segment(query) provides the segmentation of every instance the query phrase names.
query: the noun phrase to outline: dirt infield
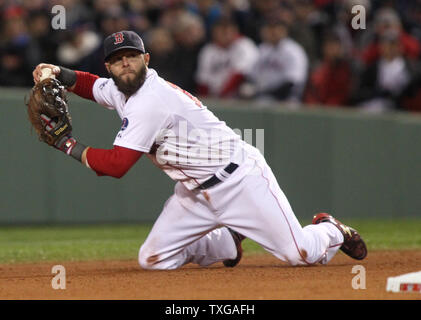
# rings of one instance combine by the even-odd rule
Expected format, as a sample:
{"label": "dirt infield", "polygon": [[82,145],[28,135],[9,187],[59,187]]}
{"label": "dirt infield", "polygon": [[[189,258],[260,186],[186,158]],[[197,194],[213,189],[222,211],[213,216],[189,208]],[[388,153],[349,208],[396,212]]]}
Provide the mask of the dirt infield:
{"label": "dirt infield", "polygon": [[[369,256],[362,262],[353,260],[341,253],[337,255],[328,266],[292,267],[267,254],[246,255],[237,267],[230,269],[223,267],[221,263],[204,269],[191,264],[174,271],[147,271],[139,268],[136,261],[67,262],[6,265],[0,265],[0,299],[114,299],[165,300],[169,299],[194,300],[250,300],[269,299],[273,300],[332,299],[362,299],[366,300],[403,299],[407,300],[421,299],[421,293],[386,293],[386,281],[388,277],[421,270],[421,251],[383,251],[369,252]],[[66,289],[53,289],[51,283],[54,275],[51,268],[56,264],[64,265],[66,273]],[[352,278],[362,273],[351,273],[354,265],[362,265],[366,271],[366,289],[352,289]]]}

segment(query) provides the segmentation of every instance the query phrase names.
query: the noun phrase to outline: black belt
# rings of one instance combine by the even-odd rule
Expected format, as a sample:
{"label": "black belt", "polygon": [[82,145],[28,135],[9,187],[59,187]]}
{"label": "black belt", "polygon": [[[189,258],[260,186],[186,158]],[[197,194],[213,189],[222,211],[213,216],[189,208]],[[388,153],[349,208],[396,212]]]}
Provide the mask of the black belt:
{"label": "black belt", "polygon": [[[201,190],[207,189],[223,181],[216,176],[217,175],[213,175],[210,179],[207,180],[196,188],[203,189]],[[226,173],[231,174],[238,168],[238,164],[233,163],[231,162],[230,164],[223,169]]]}

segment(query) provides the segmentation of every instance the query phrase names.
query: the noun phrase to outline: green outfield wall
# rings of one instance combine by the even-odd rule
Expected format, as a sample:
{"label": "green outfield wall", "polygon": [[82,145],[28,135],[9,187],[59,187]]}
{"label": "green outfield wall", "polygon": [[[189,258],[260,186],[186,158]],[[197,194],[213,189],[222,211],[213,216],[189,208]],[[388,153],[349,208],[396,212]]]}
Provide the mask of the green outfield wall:
{"label": "green outfield wall", "polygon": [[[368,115],[349,110],[333,110],[311,109],[291,110],[279,105],[263,108],[250,102],[208,100],[204,103],[220,118],[233,128],[253,139],[253,144],[261,148],[298,218],[310,222],[313,214],[320,211],[329,211],[341,218],[400,218],[421,217],[421,115],[407,114]],[[0,160],[0,224],[43,223],[152,222],[158,216],[166,199],[172,194],[175,183],[143,157],[123,179],[100,177],[71,158],[38,141],[35,133],[31,133],[23,99],[28,90],[2,89],[0,93],[0,139],[1,143]],[[102,148],[110,148],[122,123],[116,113],[70,94],[69,98],[75,136],[84,144]],[[263,131],[264,145],[256,143]]]}

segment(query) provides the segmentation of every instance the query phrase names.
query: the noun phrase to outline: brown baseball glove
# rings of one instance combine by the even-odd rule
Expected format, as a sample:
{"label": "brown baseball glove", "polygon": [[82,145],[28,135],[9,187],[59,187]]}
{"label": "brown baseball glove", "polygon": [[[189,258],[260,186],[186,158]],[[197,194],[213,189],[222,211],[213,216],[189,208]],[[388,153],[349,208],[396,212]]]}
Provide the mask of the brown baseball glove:
{"label": "brown baseball glove", "polygon": [[64,87],[57,79],[51,78],[47,78],[37,83],[32,89],[26,103],[29,120],[36,132],[40,140],[52,146],[58,147],[59,144],[63,137],[70,135],[72,130],[71,119],[68,109],[66,96]]}

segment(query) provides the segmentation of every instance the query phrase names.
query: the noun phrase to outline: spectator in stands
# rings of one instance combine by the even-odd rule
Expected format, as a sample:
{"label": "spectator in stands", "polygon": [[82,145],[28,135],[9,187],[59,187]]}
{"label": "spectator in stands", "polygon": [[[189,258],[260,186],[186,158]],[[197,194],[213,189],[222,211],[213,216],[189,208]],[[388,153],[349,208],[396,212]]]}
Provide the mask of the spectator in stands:
{"label": "spectator in stands", "polygon": [[[100,38],[100,42],[95,49],[80,61],[80,70],[89,72],[106,78],[109,74],[104,65],[104,52],[103,41],[108,35],[118,31],[132,29],[129,22],[128,16],[122,8],[116,4],[112,5],[115,2],[111,1],[108,8],[101,8],[101,10],[97,11],[97,15],[95,19],[96,25],[95,33]],[[91,27],[90,31],[94,31]],[[139,14],[140,20],[142,18]]]}
{"label": "spectator in stands", "polygon": [[47,9],[51,14],[51,7],[57,4],[65,6],[66,12],[65,10],[66,16],[66,27],[74,26],[74,25],[92,22],[93,13],[88,5],[87,1],[78,0],[52,1],[45,1]]}
{"label": "spectator in stands", "polygon": [[214,25],[212,31],[212,42],[205,45],[200,51],[198,61],[198,68],[196,76],[196,80],[198,84],[198,94],[202,96],[208,96],[225,98],[228,97],[236,97],[238,94],[238,89],[250,71],[258,57],[258,51],[256,46],[252,40],[240,34],[236,25],[229,18],[223,18]]}
{"label": "spectator in stands", "polygon": [[296,102],[301,100],[304,87],[306,83],[308,74],[308,59],[304,50],[298,43],[288,37],[288,33],[287,26],[281,20],[273,20],[268,22],[263,26],[261,31],[263,42],[259,47],[259,56],[249,76],[249,83],[242,86],[242,97],[256,98],[262,101],[273,100]]}
{"label": "spectator in stands", "polygon": [[93,31],[88,24],[82,24],[80,25],[76,25],[68,30],[68,40],[60,44],[57,51],[57,59],[60,65],[73,69],[85,70],[85,59],[89,59],[89,56],[94,54],[94,53],[101,45],[101,39],[97,33]]}
{"label": "spectator in stands", "polygon": [[[46,1],[44,0],[22,0],[18,1],[21,5],[21,6],[25,8],[25,10],[29,13],[37,11],[38,12],[43,10],[45,11],[47,7]],[[2,3],[6,3],[8,1],[1,1]],[[16,2],[18,2],[17,1],[13,1]]]}
{"label": "spectator in stands", "polygon": [[402,100],[409,96],[413,95],[414,86],[419,76],[419,64],[414,61],[407,58],[404,54],[404,50],[399,33],[395,30],[391,30],[382,34],[379,40],[379,51],[380,57],[376,62],[368,66],[361,76],[361,83],[353,98],[353,104],[357,104],[362,109],[371,112],[378,112],[399,109]]}
{"label": "spectator in stands", "polygon": [[195,14],[199,16],[203,22],[205,28],[206,36],[206,40],[211,40],[211,36],[212,28],[213,24],[221,18],[222,12],[220,4],[215,0],[198,0],[196,1],[188,2],[187,6],[190,11]]}
{"label": "spectator in stands", "polygon": [[405,6],[401,9],[400,13],[402,13],[406,28],[407,31],[412,35],[419,41],[421,41],[421,0],[411,0],[404,3]]}
{"label": "spectator in stands", "polygon": [[[350,58],[361,60],[361,52],[366,42],[366,32],[371,29],[367,26],[372,8],[372,0],[345,0],[343,1],[336,1],[338,7],[337,14],[335,15],[335,19],[331,24],[326,27],[330,30],[332,30],[340,36],[344,50],[348,53]],[[364,30],[356,28],[353,28],[352,23],[355,16],[351,9],[356,5],[361,5],[365,8],[366,24],[366,29]]]}
{"label": "spectator in stands", "polygon": [[306,89],[304,101],[306,103],[315,105],[336,106],[346,105],[349,101],[350,96],[353,83],[352,69],[352,65],[346,55],[341,41],[338,35],[332,32],[326,34],[323,44],[323,60],[312,72]]}
{"label": "spectator in stands", "polygon": [[265,22],[271,19],[279,18],[280,13],[281,9],[281,1],[277,0],[250,0],[250,8],[249,13],[242,22],[242,26],[244,30],[244,34],[252,39],[254,42],[259,43],[261,42],[261,35],[260,31]]}
{"label": "spectator in stands", "polygon": [[130,29],[130,24],[127,15],[121,7],[113,7],[113,9],[106,10],[102,12],[100,16],[97,17],[99,25],[97,26],[97,30],[101,38],[103,39],[108,36],[108,35],[121,30],[125,30]]}
{"label": "spectator in stands", "polygon": [[311,66],[320,58],[321,54],[319,51],[321,46],[322,38],[320,33],[322,32],[326,22],[326,18],[317,11],[312,0],[298,0],[293,2],[290,15],[291,19],[288,23],[290,37],[299,43],[303,47],[307,54]]}
{"label": "spectator in stands", "polygon": [[[411,68],[409,86],[394,105],[406,110],[421,110],[421,80],[417,75],[417,61],[421,55],[421,0],[384,1],[376,0],[293,0],[168,0],[162,1],[142,0],[68,0],[64,1],[36,0],[0,1],[1,34],[0,41],[0,86],[32,86],[31,66],[42,61],[48,61],[104,76],[108,75],[101,58],[103,54],[102,39],[117,30],[133,30],[143,37],[149,49],[154,51],[151,65],[165,73],[167,79],[192,93],[218,97],[254,97],[262,101],[272,100],[293,101],[302,101],[303,97],[301,93],[307,74],[311,74],[304,98],[306,102],[330,106],[346,104],[346,100],[356,103],[367,102],[373,92],[367,90],[373,83],[372,78],[352,77],[354,81],[346,82],[350,65],[353,74],[375,75],[380,66],[380,57],[385,62],[380,43],[382,35],[392,30],[398,30],[400,46],[405,63]],[[288,37],[271,45],[269,31],[261,32],[265,23],[279,18],[287,25]],[[55,4],[63,4],[66,9],[66,30],[52,30],[51,25],[51,7]],[[362,5],[366,10],[366,30],[353,29],[351,22],[355,15],[351,9],[356,5]],[[337,32],[342,45],[340,49],[335,40],[322,41],[326,30]],[[214,31],[214,24],[222,17],[230,17],[231,27],[216,27],[223,32]],[[259,50],[267,55],[261,55],[259,61],[265,66],[252,71],[252,65],[259,55],[254,44],[262,44]],[[286,43],[294,43],[291,38],[303,47],[296,50]],[[360,89],[351,94],[352,100],[348,100],[350,85]],[[87,29],[83,28],[87,22],[93,24]],[[269,58],[269,52],[278,57]],[[281,67],[287,71],[274,71]],[[290,63],[295,63],[299,66],[291,67]],[[263,80],[267,76],[275,80]]]}
{"label": "spectator in stands", "polygon": [[35,42],[41,55],[40,61],[48,61],[52,63],[52,64],[56,64],[57,62],[56,58],[57,42],[55,35],[51,30],[50,26],[51,18],[45,10],[34,10],[29,12],[29,15],[27,20],[28,26],[28,30],[32,38]]}
{"label": "spectator in stands", "polygon": [[368,30],[374,30],[374,34],[371,35],[371,41],[362,53],[362,57],[365,64],[370,64],[375,62],[380,57],[380,49],[379,40],[383,34],[390,32],[394,32],[398,33],[401,46],[402,54],[409,59],[417,59],[420,57],[421,49],[421,45],[417,38],[413,37],[404,30],[398,13],[393,8],[381,8],[376,14],[373,27]]}
{"label": "spectator in stands", "polygon": [[[114,0],[92,0],[93,14],[90,20],[95,22],[95,25],[99,32],[103,30],[116,32],[118,30],[124,30],[122,29],[116,29],[116,25],[118,18],[123,15],[123,9],[118,1]],[[109,33],[105,34],[108,35]]]}
{"label": "spectator in stands", "polygon": [[31,73],[31,69],[40,61],[41,55],[40,48],[37,43],[33,40],[29,32],[25,21],[27,13],[22,7],[16,6],[10,6],[2,14],[2,31],[3,35],[0,40],[0,85],[9,86],[29,86],[33,84]]}
{"label": "spectator in stands", "polygon": [[179,67],[176,65],[174,56],[175,44],[172,36],[170,31],[165,28],[161,27],[156,27],[148,32],[145,39],[146,47],[151,54],[151,58],[149,66],[159,71],[160,76],[172,82],[177,78],[177,74],[179,71]]}
{"label": "spectator in stands", "polygon": [[[126,13],[129,19],[131,27],[130,29],[136,32],[140,35],[144,34],[149,30],[153,28],[153,27],[147,16],[146,11],[146,3],[142,1],[128,0],[128,7]],[[124,29],[119,29],[122,30]]]}
{"label": "spectator in stands", "polygon": [[189,92],[196,94],[197,87],[195,77],[198,65],[197,57],[206,40],[206,33],[204,24],[199,17],[188,12],[185,12],[179,16],[172,30],[173,38],[175,42],[175,49],[173,53],[174,59],[174,63],[177,69],[177,72],[172,79],[168,79]]}

